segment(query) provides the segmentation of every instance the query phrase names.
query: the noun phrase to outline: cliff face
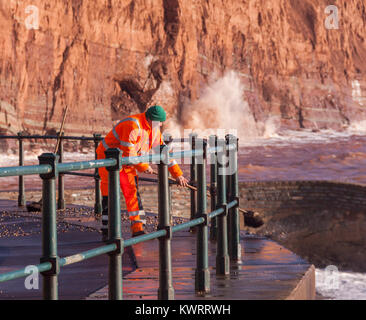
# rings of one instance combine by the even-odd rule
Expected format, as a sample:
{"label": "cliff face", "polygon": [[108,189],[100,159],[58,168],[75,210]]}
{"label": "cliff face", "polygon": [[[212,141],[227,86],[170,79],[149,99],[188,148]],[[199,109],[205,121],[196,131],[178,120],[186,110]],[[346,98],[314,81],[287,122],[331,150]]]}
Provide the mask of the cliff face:
{"label": "cliff face", "polygon": [[98,0],[94,1],[72,0],[32,0],[31,4],[39,10],[39,30],[27,30],[27,20],[31,14],[27,0],[0,0],[0,133],[12,133],[23,130],[33,133],[52,133],[58,130],[65,106],[70,105],[65,130],[69,134],[86,134],[109,131],[112,122],[130,113],[144,111],[148,104],[158,103],[166,107],[170,115],[176,117],[177,121],[189,127],[189,118],[185,117],[184,107],[199,98],[210,76],[220,77],[230,70],[235,70],[241,79],[243,98],[248,104],[255,121],[263,121],[269,116],[280,116],[282,126],[293,128],[342,128],[357,120],[366,119],[366,42],[366,6],[363,0],[336,0],[331,2],[339,8],[339,30],[330,30],[325,27],[325,8],[331,4],[329,0],[237,0],[233,1],[175,0]]}

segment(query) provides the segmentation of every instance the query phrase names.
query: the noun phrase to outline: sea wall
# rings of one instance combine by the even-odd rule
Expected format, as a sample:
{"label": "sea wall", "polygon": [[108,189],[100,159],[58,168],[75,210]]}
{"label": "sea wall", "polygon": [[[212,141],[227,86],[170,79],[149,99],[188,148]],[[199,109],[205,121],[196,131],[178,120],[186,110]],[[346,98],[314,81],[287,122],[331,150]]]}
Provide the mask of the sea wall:
{"label": "sea wall", "polygon": [[[240,182],[239,187],[241,208],[258,212],[264,221],[264,225],[258,229],[245,227],[243,221],[243,214],[240,215],[242,229],[271,238],[318,267],[325,267],[329,265],[336,265],[340,270],[366,271],[366,186],[361,185],[328,181],[267,181],[265,182]],[[172,210],[174,215],[188,218],[190,214],[190,192],[181,188],[172,186]],[[141,194],[145,208],[157,213],[157,191],[156,186],[141,186]],[[206,207],[210,210],[209,198]]]}
{"label": "sea wall", "polygon": [[366,271],[366,186],[353,184],[325,181],[282,181],[280,182],[248,182],[240,184],[240,191],[241,207],[259,212],[263,215],[265,223],[261,228],[250,231],[270,237],[314,264],[318,267],[324,267],[328,265],[335,265],[342,270]]}

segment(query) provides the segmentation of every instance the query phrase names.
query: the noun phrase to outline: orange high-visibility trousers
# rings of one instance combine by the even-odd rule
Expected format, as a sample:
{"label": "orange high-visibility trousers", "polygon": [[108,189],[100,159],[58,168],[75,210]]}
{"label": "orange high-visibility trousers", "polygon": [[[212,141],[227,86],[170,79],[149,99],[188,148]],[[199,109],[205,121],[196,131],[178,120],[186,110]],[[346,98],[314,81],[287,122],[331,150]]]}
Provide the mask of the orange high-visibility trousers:
{"label": "orange high-visibility trousers", "polygon": [[[126,206],[130,220],[132,225],[138,222],[146,223],[144,219],[145,215],[142,204],[140,195],[138,191],[138,177],[135,168],[131,166],[124,166],[120,172],[120,186],[125,199]],[[108,173],[107,168],[103,167],[98,169],[99,175],[101,179],[101,190],[102,196],[108,196]],[[102,155],[97,152],[97,159],[105,159],[104,151]]]}

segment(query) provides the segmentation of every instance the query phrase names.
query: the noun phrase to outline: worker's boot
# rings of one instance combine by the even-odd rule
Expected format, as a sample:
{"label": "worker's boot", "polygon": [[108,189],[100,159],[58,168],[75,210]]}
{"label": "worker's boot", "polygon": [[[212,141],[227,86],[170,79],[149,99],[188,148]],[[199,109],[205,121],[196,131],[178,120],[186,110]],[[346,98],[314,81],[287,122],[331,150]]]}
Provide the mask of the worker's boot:
{"label": "worker's boot", "polygon": [[132,237],[140,236],[141,235],[145,234],[144,227],[143,229],[143,224],[142,222],[138,222],[134,223],[132,221],[131,229]]}
{"label": "worker's boot", "polygon": [[102,227],[101,229],[102,233],[102,241],[105,242],[108,240],[108,196],[103,196],[102,201]]}

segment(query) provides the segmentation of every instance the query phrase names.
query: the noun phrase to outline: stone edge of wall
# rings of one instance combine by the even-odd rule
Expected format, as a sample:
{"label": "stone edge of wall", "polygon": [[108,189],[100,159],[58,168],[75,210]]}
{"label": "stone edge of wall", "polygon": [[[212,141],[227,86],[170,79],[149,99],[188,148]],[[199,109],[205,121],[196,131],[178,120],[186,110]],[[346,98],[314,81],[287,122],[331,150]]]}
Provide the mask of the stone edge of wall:
{"label": "stone edge of wall", "polygon": [[366,184],[356,183],[343,181],[329,180],[259,180],[257,181],[253,180],[250,180],[246,181],[239,181],[239,185],[252,185],[271,184],[281,186],[291,185],[304,184],[328,184],[335,185],[333,184],[342,185],[357,186],[362,187],[366,187]]}
{"label": "stone edge of wall", "polygon": [[291,292],[285,299],[286,300],[315,300],[316,298],[315,274],[315,269],[314,265],[311,265],[294,289]]}

